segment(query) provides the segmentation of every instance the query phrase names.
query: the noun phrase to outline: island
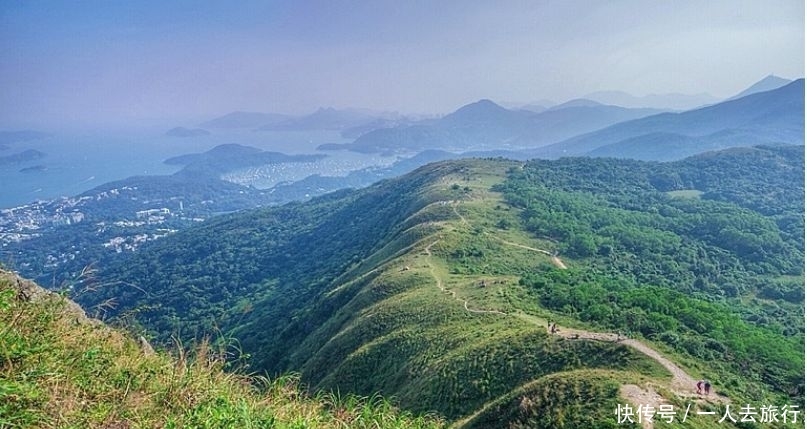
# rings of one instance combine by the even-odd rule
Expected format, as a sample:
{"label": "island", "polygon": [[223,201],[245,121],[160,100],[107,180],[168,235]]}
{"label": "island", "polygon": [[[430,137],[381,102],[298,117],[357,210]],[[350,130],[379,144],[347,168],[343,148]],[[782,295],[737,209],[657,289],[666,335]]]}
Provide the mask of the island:
{"label": "island", "polygon": [[21,173],[38,173],[43,172],[47,170],[47,166],[40,164],[32,166],[23,168],[18,171]]}
{"label": "island", "polygon": [[17,164],[37,160],[42,158],[46,156],[46,154],[40,151],[32,149],[30,149],[14,154],[0,157],[0,165]]}

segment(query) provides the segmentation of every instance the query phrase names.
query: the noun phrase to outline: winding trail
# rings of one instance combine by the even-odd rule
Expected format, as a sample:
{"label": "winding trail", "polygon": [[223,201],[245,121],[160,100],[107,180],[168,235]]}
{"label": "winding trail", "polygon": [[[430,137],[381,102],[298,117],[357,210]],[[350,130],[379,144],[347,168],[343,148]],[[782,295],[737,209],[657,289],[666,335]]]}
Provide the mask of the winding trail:
{"label": "winding trail", "polygon": [[507,241],[498,237],[493,237],[505,244],[523,249],[538,252],[550,256],[553,263],[559,268],[564,269],[568,268],[560,259],[555,253],[551,253],[547,250],[535,248],[520,244]]}
{"label": "winding trail", "polygon": [[[658,351],[637,340],[626,338],[617,334],[594,332],[564,327],[560,327],[554,334],[567,339],[583,339],[613,342],[617,342],[633,348],[658,362],[673,375],[670,386],[674,392],[682,396],[689,396],[697,381],[674,363],[660,354]],[[547,327],[547,331],[551,334],[551,331]]]}
{"label": "winding trail", "polygon": [[[547,250],[532,247],[508,241],[491,234],[495,239],[507,245],[541,253],[550,256],[553,264],[562,269],[566,269],[568,268],[557,255],[557,253],[553,253]],[[455,202],[452,206],[453,211],[463,224],[470,227],[470,223],[467,220],[457,209],[457,205]],[[484,233],[488,235],[488,232]]]}
{"label": "winding trail", "polygon": [[455,300],[462,302],[466,311],[477,314],[492,314],[506,315],[508,314],[497,310],[484,310],[469,308],[468,301],[458,297],[455,291],[445,288],[441,278],[437,275],[435,267],[431,261],[432,254],[431,251],[431,247],[437,244],[440,240],[437,240],[425,247],[425,252],[428,258],[427,263],[429,266],[430,273],[435,280],[437,287],[444,293],[450,294]]}
{"label": "winding trail", "polygon": [[[726,397],[715,393],[708,396],[697,395],[694,391],[697,380],[673,362],[651,347],[637,340],[623,337],[617,334],[596,332],[556,326],[556,331],[552,333],[547,323],[547,332],[551,335],[556,335],[567,339],[576,340],[580,339],[600,341],[617,342],[632,348],[654,360],[671,373],[672,379],[660,387],[668,389],[678,397],[692,399],[696,403],[730,403],[730,399]],[[631,384],[620,385],[620,395],[634,406],[634,410],[638,410],[640,406],[649,407],[658,410],[660,405],[668,403],[655,389],[652,385],[648,383],[643,387]],[[457,297],[455,292],[444,287],[441,279],[438,275],[435,267],[431,261],[431,247],[437,244],[438,240],[426,246],[425,252],[428,257],[427,263],[438,287],[442,292],[451,294],[456,300],[463,302],[465,309],[472,313],[493,313],[503,315],[509,314],[496,310],[476,310],[468,307],[468,301]],[[550,251],[508,241],[491,234],[496,239],[502,243],[511,246],[543,254],[550,257],[554,265],[561,269],[568,268],[558,256]],[[519,313],[511,315],[528,321],[533,324],[546,323],[546,319],[539,319]],[[464,225],[470,227],[470,223],[457,209],[457,203],[453,202],[452,207],[453,211]],[[643,429],[653,429],[654,425],[652,420],[642,419],[640,423]]]}
{"label": "winding trail", "polygon": [[465,217],[461,214],[459,212],[457,209],[457,205],[455,202],[452,206],[453,211],[455,214],[461,221],[464,225],[469,226],[470,226],[470,224]]}
{"label": "winding trail", "polygon": [[[558,326],[553,334],[546,320],[525,315],[520,313],[510,314],[495,310],[484,310],[469,308],[468,301],[457,296],[456,292],[445,287],[431,259],[433,255],[430,249],[441,241],[435,240],[423,249],[427,257],[426,262],[438,288],[444,293],[450,294],[455,300],[462,302],[466,312],[478,314],[495,314],[518,317],[533,324],[540,325],[547,323],[546,329],[549,334],[572,340],[588,340],[614,342],[623,344],[634,349],[656,361],[671,373],[672,379],[663,386],[679,397],[693,399],[697,403],[710,402],[727,403],[731,401],[726,397],[714,394],[707,397],[695,395],[693,391],[697,381],[676,364],[651,347],[635,339],[624,338],[614,333],[595,332]],[[620,396],[630,402],[635,412],[642,407],[651,407],[656,411],[661,404],[670,403],[658,393],[652,385],[647,384],[643,387],[632,384],[625,384],[620,386]],[[643,429],[653,429],[654,425],[652,420],[642,419],[641,424]],[[508,243],[515,246],[544,253],[548,253],[540,249],[536,249],[514,243]]]}
{"label": "winding trail", "polygon": [[[697,381],[678,366],[654,349],[637,340],[625,338],[613,333],[603,333],[563,327],[559,327],[554,334],[561,337],[575,340],[579,339],[600,341],[617,342],[633,348],[638,351],[655,360],[672,374],[672,379],[669,384],[670,389],[681,397],[693,397],[692,390]],[[443,292],[449,294],[456,300],[462,302],[466,311],[479,314],[485,313],[490,314],[509,315],[499,310],[483,310],[470,308],[467,300],[458,297],[455,291],[445,287],[431,260],[432,256],[431,248],[441,240],[436,240],[423,249],[428,258],[426,262],[438,288]],[[534,320],[527,317],[520,317],[534,324],[539,324],[539,320]],[[544,253],[541,249],[531,249]],[[548,327],[547,328],[548,333],[553,334]],[[527,247],[521,245],[513,244],[519,247]],[[720,396],[714,395],[714,397],[720,399]]]}

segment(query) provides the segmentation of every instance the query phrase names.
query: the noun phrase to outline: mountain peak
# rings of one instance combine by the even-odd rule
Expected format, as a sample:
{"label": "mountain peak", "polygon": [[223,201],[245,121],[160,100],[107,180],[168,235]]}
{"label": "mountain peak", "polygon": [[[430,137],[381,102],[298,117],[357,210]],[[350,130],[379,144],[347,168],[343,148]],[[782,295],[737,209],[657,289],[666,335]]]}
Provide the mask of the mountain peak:
{"label": "mountain peak", "polygon": [[200,124],[199,127],[203,128],[221,128],[226,129],[249,128],[253,128],[269,124],[272,124],[289,119],[289,116],[282,114],[240,111],[235,111]]}
{"label": "mountain peak", "polygon": [[513,112],[497,104],[489,99],[479,99],[481,100],[462,106],[454,112],[446,116],[445,118],[451,120],[468,120],[473,121],[488,120],[492,117],[499,117]]}
{"label": "mountain peak", "polygon": [[780,88],[792,82],[793,81],[771,74],[769,74],[746,89],[728,100],[731,100],[744,97],[755,93],[768,91]]}
{"label": "mountain peak", "polygon": [[552,107],[547,110],[556,110],[565,108],[578,107],[592,107],[603,106],[604,104],[600,102],[594,100],[583,98],[576,98],[578,99],[573,99],[561,104]]}

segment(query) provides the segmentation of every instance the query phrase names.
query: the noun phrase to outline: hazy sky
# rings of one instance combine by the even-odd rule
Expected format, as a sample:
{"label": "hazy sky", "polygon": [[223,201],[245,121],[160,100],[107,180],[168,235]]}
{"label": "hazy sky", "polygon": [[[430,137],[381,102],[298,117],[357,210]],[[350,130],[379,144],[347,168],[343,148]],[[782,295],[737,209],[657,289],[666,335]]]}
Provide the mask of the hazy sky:
{"label": "hazy sky", "polygon": [[444,1],[432,0],[302,1],[34,1],[0,0],[0,128],[74,123],[86,125],[142,122],[157,119],[188,121],[216,116],[234,110],[304,113],[321,106],[356,107],[424,113],[447,112],[479,98],[513,101],[548,99],[562,101],[598,90],[623,90],[640,96],[650,93],[707,93],[722,97],[733,95],[769,73],[792,79],[804,75],[804,0],[580,1]]}

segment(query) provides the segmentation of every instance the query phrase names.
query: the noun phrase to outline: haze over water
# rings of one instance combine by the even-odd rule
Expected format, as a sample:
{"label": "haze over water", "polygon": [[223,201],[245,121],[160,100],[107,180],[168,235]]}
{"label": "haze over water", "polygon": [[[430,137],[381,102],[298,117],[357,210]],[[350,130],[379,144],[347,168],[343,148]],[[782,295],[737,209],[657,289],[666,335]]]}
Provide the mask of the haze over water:
{"label": "haze over water", "polygon": [[[235,143],[252,146],[269,151],[276,151],[290,154],[317,153],[316,146],[325,143],[338,143],[344,141],[337,132],[329,131],[303,132],[271,132],[234,131],[220,132],[207,136],[180,138],[162,136],[163,130],[92,133],[58,134],[41,140],[13,143],[8,150],[2,151],[0,155],[18,152],[25,149],[36,149],[46,154],[45,158],[19,164],[0,165],[0,181],[3,185],[0,194],[0,208],[12,207],[40,200],[79,194],[107,182],[137,175],[172,174],[182,166],[166,165],[163,161],[168,158],[189,153],[203,152],[221,144]],[[21,172],[22,168],[43,165],[45,171]],[[351,154],[356,158],[360,158],[359,154]]]}
{"label": "haze over water", "polygon": [[[178,126],[190,127],[235,110],[303,115],[322,107],[352,107],[407,114],[445,114],[484,97],[513,107],[534,102],[559,103],[598,91],[621,90],[637,96],[672,93],[708,94],[716,99],[728,97],[770,73],[790,79],[804,75],[804,2],[796,0],[764,1],[589,2],[473,1],[350,2],[318,1],[245,1],[234,4],[190,1],[154,2],[3,2],[0,11],[0,131],[31,129],[54,134],[46,140],[12,144],[0,157],[35,148],[48,156],[33,163],[0,166],[0,208],[80,192],[105,182],[141,174],[169,174],[178,168],[161,163],[167,157],[206,150],[221,143],[236,143],[289,153],[311,153],[319,143],[345,142],[335,132],[294,134],[215,131],[212,136],[177,139],[164,137],[165,130]],[[20,173],[23,168],[41,165],[45,171]],[[270,186],[272,180],[244,183]],[[389,161],[363,159],[368,163]]]}

